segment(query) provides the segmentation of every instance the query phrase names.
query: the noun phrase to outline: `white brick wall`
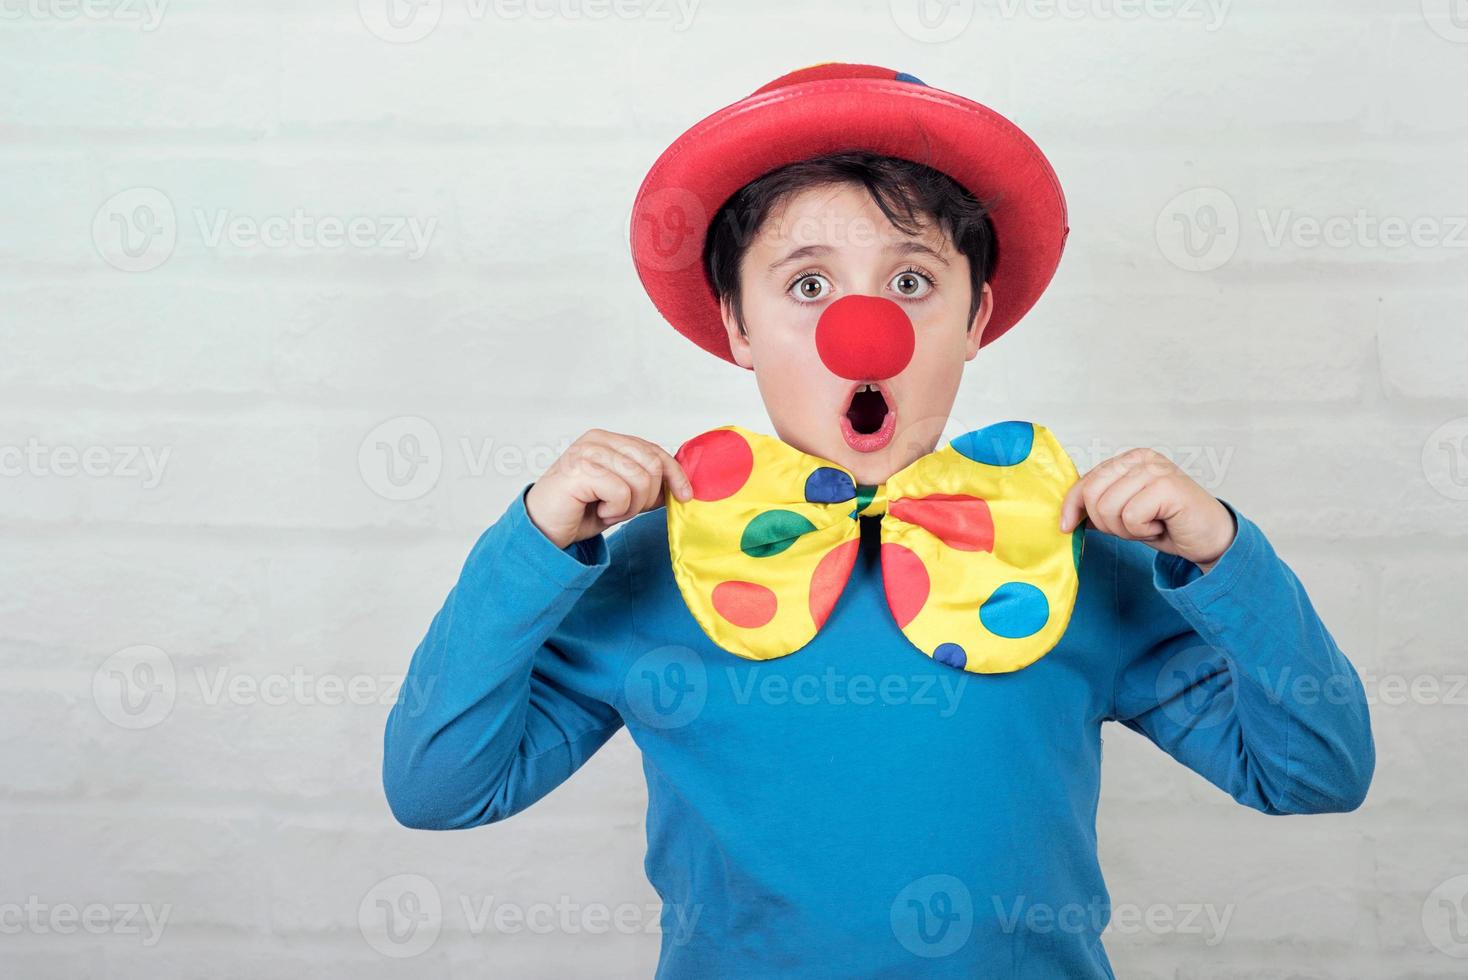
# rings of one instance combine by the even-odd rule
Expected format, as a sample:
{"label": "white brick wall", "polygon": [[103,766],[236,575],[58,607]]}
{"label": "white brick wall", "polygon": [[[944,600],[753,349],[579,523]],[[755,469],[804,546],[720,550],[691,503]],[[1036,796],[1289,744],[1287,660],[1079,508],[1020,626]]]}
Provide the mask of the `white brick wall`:
{"label": "white brick wall", "polygon": [[[997,0],[951,4],[931,33],[910,32],[912,0],[861,3],[621,0],[626,19],[566,0],[541,19],[473,0],[431,0],[399,31],[384,21],[385,0],[301,6],[280,0],[7,0],[0,16],[0,446],[31,454],[0,481],[0,759],[0,915],[96,916],[66,933],[32,923],[0,937],[0,974],[17,977],[650,976],[656,957],[654,894],[641,875],[643,790],[637,753],[624,733],[534,812],[488,831],[435,836],[395,826],[377,784],[385,700],[476,535],[567,440],[593,424],[673,443],[714,423],[764,421],[750,379],[671,334],[641,294],[627,254],[625,228],[637,181],[680,128],[786,70],[830,58],[887,64],[996,106],[1036,136],[1066,183],[1074,232],[1054,287],[1023,326],[975,360],[955,420],[1035,417],[1058,432],[1084,468],[1137,443],[1197,456],[1193,474],[1257,521],[1297,572],[1372,693],[1379,768],[1367,805],[1351,815],[1271,819],[1238,806],[1132,733],[1109,727],[1100,837],[1113,903],[1165,916],[1204,904],[1231,916],[1222,944],[1176,928],[1114,930],[1107,939],[1119,976],[1148,978],[1445,977],[1468,974],[1440,886],[1468,872],[1463,578],[1468,510],[1468,229],[1467,11],[1464,2]],[[418,957],[383,956],[358,926],[358,907],[420,875],[442,902],[441,933]],[[575,920],[549,934],[482,926],[479,911],[563,901],[631,909],[637,928],[594,935]],[[373,447],[416,432],[431,462],[398,494]],[[212,236],[222,220],[249,231],[297,216],[311,223],[275,245]],[[112,695],[116,670],[165,691],[134,715]],[[320,220],[365,223],[360,244],[328,248]],[[360,685],[363,703],[319,704],[330,683]],[[1381,244],[1380,222],[1416,227],[1410,242]],[[1346,234],[1319,243],[1312,221]],[[306,693],[269,694],[296,677]]]}

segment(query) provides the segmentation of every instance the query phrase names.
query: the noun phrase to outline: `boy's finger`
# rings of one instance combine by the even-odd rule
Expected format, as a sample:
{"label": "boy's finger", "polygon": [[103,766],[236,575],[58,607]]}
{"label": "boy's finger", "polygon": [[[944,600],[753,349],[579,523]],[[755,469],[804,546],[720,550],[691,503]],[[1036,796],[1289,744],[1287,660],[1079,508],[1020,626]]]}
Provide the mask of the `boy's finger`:
{"label": "boy's finger", "polygon": [[1153,482],[1151,475],[1141,468],[1135,468],[1125,472],[1122,476],[1112,481],[1103,492],[1096,497],[1093,512],[1099,528],[1107,533],[1121,537],[1132,537],[1133,533],[1122,516],[1137,494]]}
{"label": "boy's finger", "polygon": [[648,491],[645,498],[639,499],[639,512],[664,504],[665,483],[682,500],[692,499],[692,483],[675,457],[657,443],[628,434],[601,431],[593,444],[600,461],[628,477],[631,482],[641,485],[645,482]]}
{"label": "boy's finger", "polygon": [[671,488],[678,499],[685,502],[692,498],[693,492],[691,481],[681,465],[673,455],[661,447],[653,443],[653,447],[659,455],[663,465],[663,477]]}
{"label": "boy's finger", "polygon": [[1082,495],[1082,484],[1085,478],[1080,478],[1070,489],[1062,500],[1060,527],[1063,532],[1069,532],[1081,521],[1086,518]]}
{"label": "boy's finger", "polygon": [[1103,519],[1099,507],[1100,499],[1112,485],[1131,471],[1130,460],[1123,455],[1112,457],[1086,473],[1078,484],[1080,501],[1078,505],[1090,518],[1091,525],[1099,530],[1108,531],[1104,523],[1097,524]]}
{"label": "boy's finger", "polygon": [[616,448],[618,469],[633,487],[636,499],[636,513],[640,513],[652,507],[661,485],[660,463],[656,455],[647,451],[643,447],[632,444],[618,444]]}
{"label": "boy's finger", "polygon": [[626,511],[630,507],[632,500],[632,489],[623,478],[609,468],[596,461],[588,459],[583,461],[583,475],[587,488],[597,501],[596,515],[604,521]]}

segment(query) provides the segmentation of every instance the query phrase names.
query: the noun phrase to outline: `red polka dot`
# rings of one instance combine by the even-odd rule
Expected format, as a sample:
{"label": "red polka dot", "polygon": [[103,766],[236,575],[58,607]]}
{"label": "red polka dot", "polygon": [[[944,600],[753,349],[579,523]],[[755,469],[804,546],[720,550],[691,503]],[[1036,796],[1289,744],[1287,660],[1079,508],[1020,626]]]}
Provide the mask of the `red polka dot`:
{"label": "red polka dot", "polygon": [[889,513],[902,521],[922,527],[956,550],[967,551],[993,551],[995,531],[988,503],[983,499],[961,494],[933,494],[918,498],[900,498],[889,503]]}
{"label": "red polka dot", "polygon": [[691,482],[695,499],[706,501],[724,499],[736,493],[748,479],[753,467],[753,451],[742,435],[732,430],[720,429],[703,433],[685,442],[675,455]]}
{"label": "red polka dot", "polygon": [[731,580],[719,583],[712,591],[711,598],[715,610],[731,624],[744,628],[756,628],[764,625],[774,618],[777,608],[777,599],[775,593],[766,587],[746,581]]}
{"label": "red polka dot", "polygon": [[881,547],[881,559],[884,589],[888,605],[899,628],[906,627],[922,608],[929,594],[930,582],[927,570],[920,557],[908,548],[894,543],[883,543]]}
{"label": "red polka dot", "polygon": [[809,597],[809,610],[817,629],[822,628],[848,580],[858,552],[859,540],[853,539],[836,546],[821,559],[812,575]]}

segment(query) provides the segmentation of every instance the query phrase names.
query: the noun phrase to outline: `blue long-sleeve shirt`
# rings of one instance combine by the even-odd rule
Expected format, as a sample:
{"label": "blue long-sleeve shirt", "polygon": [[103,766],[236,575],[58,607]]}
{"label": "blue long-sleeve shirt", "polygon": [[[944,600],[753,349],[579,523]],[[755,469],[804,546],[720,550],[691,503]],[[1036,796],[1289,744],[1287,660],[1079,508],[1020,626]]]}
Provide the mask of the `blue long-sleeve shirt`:
{"label": "blue long-sleeve shirt", "polygon": [[1228,502],[1238,534],[1211,571],[1087,527],[1074,614],[1060,643],[1038,662],[1010,674],[974,675],[924,657],[897,629],[882,593],[876,519],[864,518],[861,551],[845,590],[818,637],[795,654],[763,663],[744,660],[715,647],[689,614],[671,574],[663,508],[639,516],[608,533],[559,549],[528,520],[523,491],[476,543],[416,653],[386,727],[383,779],[392,813],[407,827],[463,829],[503,820],[531,805],[566,779],[624,724],[642,753],[648,790],[646,874],[663,901],[660,977],[1112,977],[1100,937],[1110,913],[1096,848],[1102,724],[1113,720],[1137,731],[1240,802],[1272,815],[1345,811],[1361,805],[1374,769],[1374,746],[1362,683],[1314,610],[1301,584],[1257,526]]}

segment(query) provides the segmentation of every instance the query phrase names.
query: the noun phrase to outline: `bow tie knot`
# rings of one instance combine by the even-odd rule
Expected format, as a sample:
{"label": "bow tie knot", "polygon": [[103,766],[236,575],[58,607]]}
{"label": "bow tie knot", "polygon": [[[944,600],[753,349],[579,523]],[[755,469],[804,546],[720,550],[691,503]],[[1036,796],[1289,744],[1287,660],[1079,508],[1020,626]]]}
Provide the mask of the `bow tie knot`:
{"label": "bow tie knot", "polygon": [[900,631],[922,652],[940,662],[972,672],[989,673],[1018,670],[1049,652],[1065,630],[1075,601],[1084,533],[1059,531],[1060,503],[1077,478],[1075,467],[1048,428],[1012,420],[969,432],[906,466],[879,485],[859,484],[848,470],[771,437],[728,425],[685,441],[676,454],[695,491],[689,502],[667,497],[669,549],[674,576],[688,608],[708,637],[730,653],[760,661],[795,653],[823,627],[851,574],[860,540],[860,517],[881,517],[881,571],[886,602]]}
{"label": "bow tie knot", "polygon": [[856,484],[855,502],[856,506],[851,515],[854,519],[860,517],[880,517],[886,514],[888,507],[886,483],[875,485]]}

